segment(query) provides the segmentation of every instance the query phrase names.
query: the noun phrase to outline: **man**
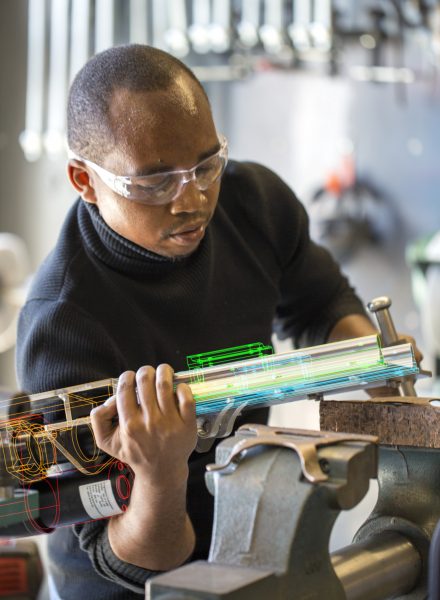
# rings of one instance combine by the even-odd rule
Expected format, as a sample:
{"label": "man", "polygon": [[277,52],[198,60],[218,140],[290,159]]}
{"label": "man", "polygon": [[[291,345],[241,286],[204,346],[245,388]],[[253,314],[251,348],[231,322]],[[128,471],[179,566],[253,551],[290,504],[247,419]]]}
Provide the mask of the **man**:
{"label": "man", "polygon": [[[56,531],[48,538],[51,573],[61,598],[131,598],[143,593],[144,582],[153,573],[173,568],[187,560],[206,558],[211,535],[212,499],[204,487],[204,464],[213,461],[213,453],[195,455],[196,430],[194,403],[188,386],[180,386],[173,395],[172,368],[184,370],[186,355],[255,342],[270,343],[274,319],[279,335],[293,337],[296,343],[317,343],[375,333],[359,301],[329,254],[309,240],[306,213],[289,188],[273,173],[258,165],[230,162],[225,171],[228,144],[215,129],[207,96],[193,74],[177,60],[157,49],[137,45],[112,48],[94,57],[77,76],[70,91],[68,112],[69,178],[80,197],[69,212],[56,247],[40,269],[20,320],[17,366],[22,387],[32,393],[122,374],[116,398],[92,412],[92,423],[97,442],[102,449],[131,466],[136,476],[128,510],[117,517]],[[265,421],[266,410],[246,415],[246,421]]]}

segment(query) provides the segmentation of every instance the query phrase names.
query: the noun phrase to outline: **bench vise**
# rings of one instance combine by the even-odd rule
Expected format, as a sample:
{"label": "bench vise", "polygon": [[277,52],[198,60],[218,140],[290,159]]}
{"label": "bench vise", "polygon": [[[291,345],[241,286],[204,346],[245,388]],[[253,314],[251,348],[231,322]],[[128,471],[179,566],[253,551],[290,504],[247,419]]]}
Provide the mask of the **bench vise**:
{"label": "bench vise", "polygon": [[215,516],[209,560],[190,563],[174,571],[157,576],[147,584],[147,598],[151,600],[193,600],[197,599],[222,600],[281,600],[290,599],[313,600],[372,600],[403,595],[416,587],[422,571],[422,561],[417,544],[400,529],[378,528],[363,539],[331,556],[328,549],[332,528],[340,511],[354,507],[367,492],[370,478],[377,477],[377,437],[371,436],[272,428],[260,425],[247,425],[240,428],[234,437],[223,441],[217,448],[215,465],[209,465],[206,477],[208,488],[215,497]]}

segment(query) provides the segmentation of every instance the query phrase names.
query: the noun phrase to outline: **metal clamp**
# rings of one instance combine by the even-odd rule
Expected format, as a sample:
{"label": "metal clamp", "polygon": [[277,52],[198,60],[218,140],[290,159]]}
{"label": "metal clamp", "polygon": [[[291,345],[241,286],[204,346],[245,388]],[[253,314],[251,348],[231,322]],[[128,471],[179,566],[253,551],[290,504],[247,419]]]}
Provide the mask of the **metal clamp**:
{"label": "metal clamp", "polygon": [[208,414],[197,419],[198,439],[196,447],[196,451],[203,453],[209,451],[215,441],[216,438],[228,437],[232,433],[233,427],[237,418],[248,403],[244,401],[240,406],[233,408],[225,407],[217,414]]}
{"label": "metal clamp", "polygon": [[299,457],[304,477],[311,483],[316,483],[328,480],[328,476],[323,471],[320,465],[317,451],[320,447],[333,445],[342,442],[363,442],[378,443],[378,437],[374,436],[316,431],[309,431],[286,428],[274,428],[266,425],[254,424],[247,424],[239,427],[238,432],[252,437],[240,440],[233,448],[227,461],[222,464],[208,464],[206,468],[208,472],[223,471],[228,472],[240,462],[242,453],[257,446],[277,446],[289,448],[295,451]]}

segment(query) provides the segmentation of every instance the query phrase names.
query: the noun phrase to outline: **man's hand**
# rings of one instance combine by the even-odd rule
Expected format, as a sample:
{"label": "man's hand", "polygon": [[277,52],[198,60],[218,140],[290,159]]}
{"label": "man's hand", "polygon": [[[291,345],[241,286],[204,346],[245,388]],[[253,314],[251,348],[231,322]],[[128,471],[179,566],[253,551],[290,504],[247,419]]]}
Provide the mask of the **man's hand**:
{"label": "man's hand", "polygon": [[412,346],[414,354],[415,360],[420,368],[420,364],[423,359],[423,355],[419,348],[417,346],[415,339],[411,336],[406,334],[400,333],[398,333],[398,338],[400,343],[410,343]]}
{"label": "man's hand", "polygon": [[[385,386],[379,387],[373,387],[366,390],[368,394],[371,398],[378,397],[394,396],[399,395],[398,387],[396,388]],[[419,367],[421,362],[423,359],[423,355],[416,345],[415,339],[411,336],[406,334],[398,333],[398,337],[399,343],[411,343],[413,350],[415,359]]]}
{"label": "man's hand", "polygon": [[[98,447],[111,456],[117,458],[131,467],[135,474],[162,485],[167,476],[171,478],[176,471],[185,472],[188,459],[196,444],[197,434],[194,399],[188,385],[181,383],[173,394],[173,369],[168,365],[160,365],[156,370],[149,366],[143,367],[136,372],[128,371],[120,376],[116,395],[91,412],[92,425]],[[114,418],[119,416],[119,422],[115,425]]]}
{"label": "man's hand", "polygon": [[[377,329],[367,317],[362,315],[349,315],[337,322],[330,334],[328,341],[337,341],[379,333]],[[412,345],[416,362],[419,366],[424,357],[416,344],[414,338],[406,334],[398,334],[400,343],[409,343]],[[394,396],[399,393],[393,388],[385,386],[373,387],[366,390],[370,397],[383,396]]]}
{"label": "man's hand", "polygon": [[[349,315],[339,320],[330,333],[328,340],[328,342],[340,341],[346,339],[365,336],[380,333],[370,320],[370,319],[362,315]],[[414,338],[412,336],[405,334],[398,334],[399,341],[402,343],[409,343],[412,345],[416,362],[420,365],[421,361],[423,360],[423,356],[421,352],[418,348]]]}
{"label": "man's hand", "polygon": [[[188,471],[188,459],[196,444],[197,434],[194,400],[190,388],[182,383],[173,392],[173,371],[169,365],[160,365],[156,371],[151,367],[143,367],[136,372],[126,372],[119,378],[116,396],[91,412],[91,419],[97,445],[105,452],[128,464],[133,469],[135,476],[129,505],[126,512],[110,519],[108,527],[109,540],[114,553],[122,560],[150,570],[167,570],[179,566],[192,552],[195,541],[194,531],[186,511],[186,495]],[[120,420],[115,423],[116,415]]]}

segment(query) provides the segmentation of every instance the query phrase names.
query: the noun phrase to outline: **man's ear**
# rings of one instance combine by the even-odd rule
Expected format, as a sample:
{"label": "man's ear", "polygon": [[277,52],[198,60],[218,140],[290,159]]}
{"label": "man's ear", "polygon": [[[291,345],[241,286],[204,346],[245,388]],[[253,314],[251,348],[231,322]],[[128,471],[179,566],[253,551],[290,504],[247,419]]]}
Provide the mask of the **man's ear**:
{"label": "man's ear", "polygon": [[74,158],[68,161],[67,170],[67,175],[72,185],[82,198],[85,201],[91,203],[96,204],[97,200],[95,190],[93,186],[93,183],[87,170],[84,164]]}

